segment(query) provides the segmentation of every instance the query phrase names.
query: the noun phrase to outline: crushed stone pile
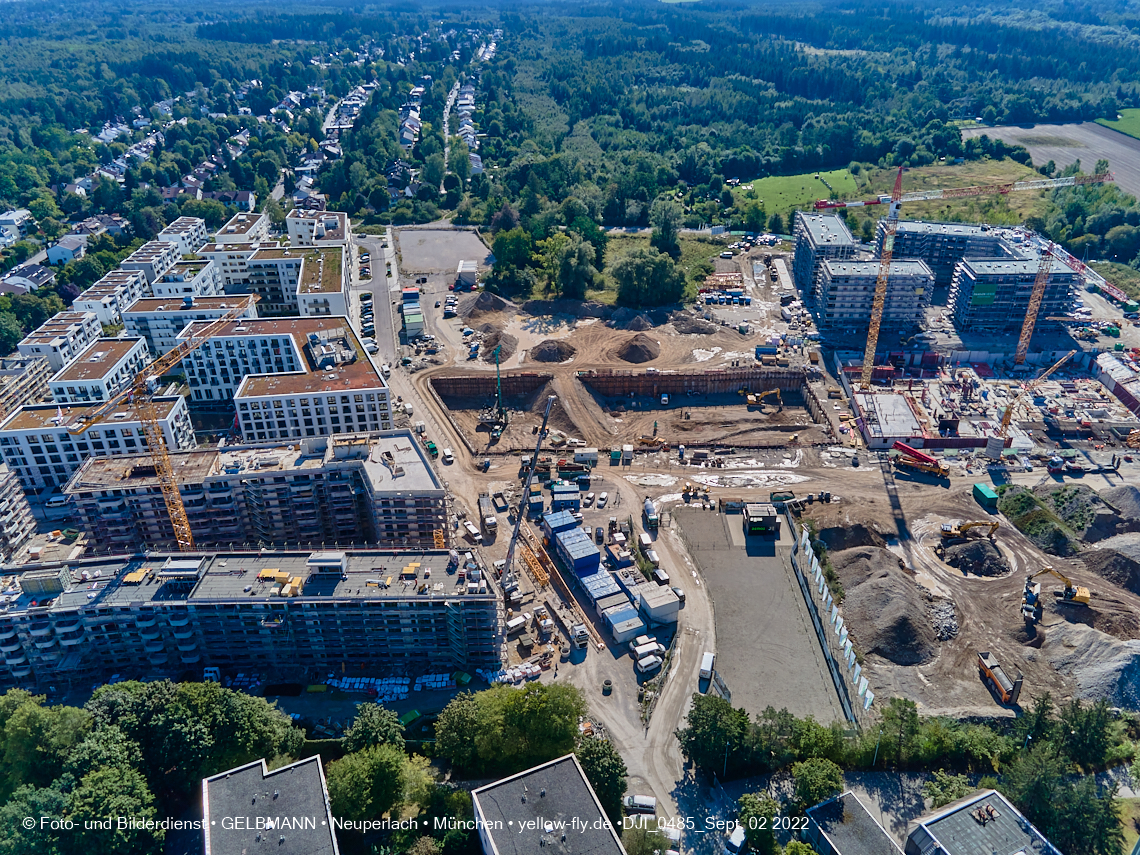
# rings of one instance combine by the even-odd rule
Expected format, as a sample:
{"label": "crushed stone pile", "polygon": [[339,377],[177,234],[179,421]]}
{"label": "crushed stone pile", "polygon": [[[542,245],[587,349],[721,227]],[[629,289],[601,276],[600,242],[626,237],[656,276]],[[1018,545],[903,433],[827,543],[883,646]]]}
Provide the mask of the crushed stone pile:
{"label": "crushed stone pile", "polygon": [[1099,491],[1099,497],[1118,510],[1121,517],[1127,520],[1133,520],[1140,521],[1140,488],[1130,485],[1123,485]]}
{"label": "crushed stone pile", "polygon": [[661,352],[660,344],[656,341],[643,333],[639,333],[617,349],[616,355],[619,359],[630,363],[639,364],[651,361],[659,357]]}
{"label": "crushed stone pile", "polygon": [[1110,549],[1095,549],[1083,552],[1079,557],[1090,571],[1107,580],[1140,595],[1140,562],[1120,552]]}
{"label": "crushed stone pile", "polygon": [[819,530],[817,538],[825,544],[829,550],[845,550],[860,546],[873,546],[882,548],[886,546],[886,540],[880,532],[861,523],[854,523],[850,525],[827,527]]}
{"label": "crushed stone pile", "polygon": [[1051,629],[1042,651],[1058,671],[1075,679],[1079,698],[1092,701],[1103,697],[1113,706],[1129,710],[1140,710],[1140,640],[1121,641],[1091,628],[1077,624],[1063,624]]}
{"label": "crushed stone pile", "polygon": [[519,340],[514,336],[492,327],[490,331],[483,329],[487,334],[482,343],[481,359],[492,364],[496,361],[495,351],[496,347],[501,347],[498,359],[501,366],[515,353]]}
{"label": "crushed stone pile", "polygon": [[497,313],[513,314],[518,308],[515,304],[495,294],[484,291],[472,299],[470,298],[461,305],[458,312],[459,316],[468,319],[476,319],[485,315]]}
{"label": "crushed stone pile", "polygon": [[979,576],[990,577],[1008,575],[1012,569],[996,547],[988,539],[974,539],[963,543],[955,544],[946,548],[943,553],[943,559],[947,564],[964,572]]}
{"label": "crushed stone pile", "polygon": [[578,350],[565,340],[548,339],[531,348],[528,355],[530,359],[541,362],[562,363],[572,358]]}
{"label": "crushed stone pile", "polygon": [[896,555],[883,548],[874,546],[862,546],[845,549],[830,554],[831,564],[846,592],[871,578],[884,567],[893,567],[901,569],[900,560]]}
{"label": "crushed stone pile", "polygon": [[929,605],[929,616],[936,635],[939,641],[947,641],[956,637],[959,632],[959,625],[954,604],[951,600],[933,600]]}
{"label": "crushed stone pile", "polygon": [[626,329],[634,331],[645,331],[653,328],[654,324],[645,314],[638,314],[625,325]]}
{"label": "crushed stone pile", "polygon": [[708,335],[716,333],[718,329],[717,325],[708,320],[683,312],[679,312],[672,315],[671,322],[675,330],[680,334],[689,334]]}

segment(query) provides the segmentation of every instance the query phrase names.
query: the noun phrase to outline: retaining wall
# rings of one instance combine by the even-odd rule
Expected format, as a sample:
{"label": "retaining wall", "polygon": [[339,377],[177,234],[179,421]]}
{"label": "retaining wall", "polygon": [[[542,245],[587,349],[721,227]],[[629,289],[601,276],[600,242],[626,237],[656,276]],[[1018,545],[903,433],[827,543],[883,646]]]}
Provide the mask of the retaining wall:
{"label": "retaining wall", "polygon": [[783,392],[800,392],[806,381],[805,372],[800,369],[757,368],[718,370],[688,373],[671,372],[667,373],[593,370],[578,373],[577,378],[590,389],[604,397],[657,396],[663,394],[682,395],[690,391],[705,394],[734,394],[744,387],[757,394],[777,387]]}
{"label": "retaining wall", "polygon": [[[470,373],[461,375],[431,377],[430,383],[435,392],[442,397],[474,398],[496,395],[496,374],[488,373]],[[503,373],[501,379],[503,394],[508,397],[525,397],[539,390],[553,378],[551,374],[531,372]]]}

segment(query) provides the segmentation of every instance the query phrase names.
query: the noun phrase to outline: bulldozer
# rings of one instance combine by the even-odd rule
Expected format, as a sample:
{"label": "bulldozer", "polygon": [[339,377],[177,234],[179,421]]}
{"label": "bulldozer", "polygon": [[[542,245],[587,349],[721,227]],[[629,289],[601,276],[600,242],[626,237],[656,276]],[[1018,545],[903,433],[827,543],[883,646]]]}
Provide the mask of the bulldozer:
{"label": "bulldozer", "polygon": [[989,529],[982,535],[991,539],[1001,524],[996,521],[977,521],[963,523],[956,526],[949,523],[942,524],[940,532],[943,546],[967,540],[967,532],[977,529]]}
{"label": "bulldozer", "polygon": [[1040,622],[1043,612],[1040,583],[1033,582],[1037,577],[1047,574],[1053,575],[1063,582],[1065,588],[1052,592],[1058,604],[1088,607],[1091,603],[1092,595],[1089,589],[1083,586],[1076,586],[1071,579],[1050,566],[1046,566],[1026,578],[1021,609],[1026,624],[1035,624]]}

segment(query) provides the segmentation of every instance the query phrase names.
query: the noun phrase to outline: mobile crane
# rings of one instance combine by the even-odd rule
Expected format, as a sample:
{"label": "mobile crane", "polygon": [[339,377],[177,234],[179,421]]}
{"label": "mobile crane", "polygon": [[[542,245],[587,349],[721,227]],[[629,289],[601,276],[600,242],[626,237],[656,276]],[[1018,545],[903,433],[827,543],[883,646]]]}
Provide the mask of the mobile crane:
{"label": "mobile crane", "polygon": [[1089,606],[1092,598],[1090,590],[1083,586],[1076,586],[1071,579],[1049,565],[1026,577],[1021,610],[1026,623],[1034,624],[1040,621],[1043,611],[1043,605],[1040,598],[1041,588],[1040,584],[1033,581],[1039,576],[1050,574],[1062,581],[1064,589],[1053,592],[1058,604]]}

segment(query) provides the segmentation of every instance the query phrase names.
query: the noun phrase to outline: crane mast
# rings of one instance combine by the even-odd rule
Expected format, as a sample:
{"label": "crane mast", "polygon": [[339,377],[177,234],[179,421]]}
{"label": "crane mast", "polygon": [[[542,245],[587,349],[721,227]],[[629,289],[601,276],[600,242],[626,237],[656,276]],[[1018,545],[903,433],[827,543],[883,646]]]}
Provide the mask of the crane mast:
{"label": "crane mast", "polygon": [[1025,387],[1010,403],[1003,413],[999,435],[1003,439],[1007,437],[1014,409],[1019,402],[1028,395],[1041,383],[1054,373],[1072,357],[1077,351],[1070,351],[1058,361],[1029,383]]}
{"label": "crane mast", "polygon": [[552,395],[548,397],[542,423],[539,430],[535,448],[524,484],[518,509],[515,516],[515,522],[504,565],[504,574],[512,572],[512,563],[521,528],[521,524],[529,501],[530,488],[535,472],[542,443],[547,434],[547,424],[556,396]]}
{"label": "crane mast", "polygon": [[1032,291],[1025,318],[1023,323],[1015,356],[1015,364],[1020,365],[1024,363],[1032,336],[1035,324],[1049,279],[1053,255],[1053,244],[1051,243],[1041,251],[1039,266]]}
{"label": "crane mast", "polygon": [[863,363],[860,385],[863,390],[870,389],[874,367],[874,360],[886,296],[902,197],[902,179],[903,167],[899,166],[885,224],[879,270],[874,294],[866,348]]}

